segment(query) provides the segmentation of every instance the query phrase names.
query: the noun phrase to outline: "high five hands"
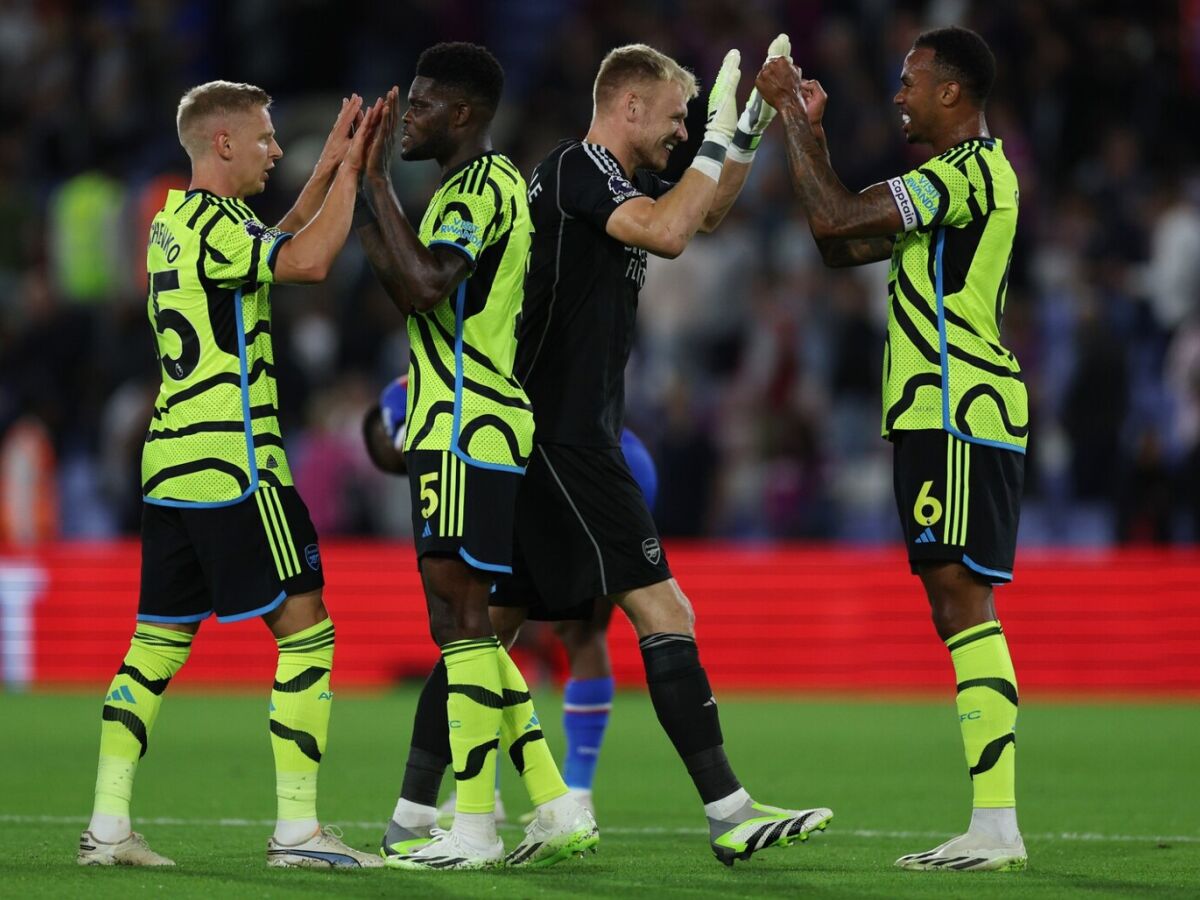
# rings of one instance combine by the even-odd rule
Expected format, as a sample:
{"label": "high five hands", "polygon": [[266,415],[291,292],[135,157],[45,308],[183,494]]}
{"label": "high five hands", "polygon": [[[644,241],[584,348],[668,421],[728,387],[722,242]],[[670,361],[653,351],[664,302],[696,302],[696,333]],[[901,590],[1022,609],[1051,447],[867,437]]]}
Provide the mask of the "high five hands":
{"label": "high five hands", "polygon": [[755,86],[766,102],[781,111],[791,103],[804,110],[809,121],[815,126],[821,123],[828,97],[818,80],[803,78],[801,69],[785,57],[777,57],[766,61],[756,79]]}
{"label": "high five hands", "polygon": [[395,143],[395,132],[400,121],[399,98],[399,87],[393,86],[384,97],[377,101],[380,111],[380,118],[367,151],[366,174],[368,178],[388,179],[390,173]]}

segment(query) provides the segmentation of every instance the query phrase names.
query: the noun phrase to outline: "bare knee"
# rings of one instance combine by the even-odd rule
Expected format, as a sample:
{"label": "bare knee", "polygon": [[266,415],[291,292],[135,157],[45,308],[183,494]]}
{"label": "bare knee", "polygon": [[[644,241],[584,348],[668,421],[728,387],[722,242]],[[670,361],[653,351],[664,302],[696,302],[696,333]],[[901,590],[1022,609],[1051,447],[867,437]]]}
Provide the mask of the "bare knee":
{"label": "bare knee", "polygon": [[939,636],[945,640],[971,627],[996,619],[991,586],[980,579],[964,566],[958,563],[940,563],[921,566],[920,575],[930,604],[932,621]]}
{"label": "bare knee", "polygon": [[494,630],[504,648],[509,650],[515,642],[526,619],[526,611],[521,608],[492,606],[489,610],[490,619]]}
{"label": "bare knee", "polygon": [[491,580],[456,558],[427,556],[421,559],[421,572],[426,598],[432,639],[440,646],[453,641],[491,636],[494,632],[488,613],[488,600]]}
{"label": "bare knee", "polygon": [[595,645],[599,641],[604,639],[606,635],[606,629],[599,629],[589,621],[575,620],[554,622],[554,631],[569,655]]}
{"label": "bare knee", "polygon": [[689,600],[673,578],[656,584],[634,590],[614,598],[614,602],[623,609],[633,625],[639,638],[656,633],[677,633],[694,635],[695,614]]}
{"label": "bare knee", "polygon": [[555,628],[556,635],[562,642],[568,658],[570,677],[574,679],[593,679],[611,677],[611,662],[608,651],[607,638],[607,622],[601,623],[593,621],[566,621],[556,623]]}
{"label": "bare knee", "polygon": [[607,634],[613,608],[613,602],[607,598],[598,598],[595,602],[591,618],[584,620],[565,620],[554,623],[554,631],[568,653],[573,659],[575,654],[592,652],[605,651],[607,646]]}
{"label": "bare knee", "polygon": [[319,588],[314,591],[289,596],[275,609],[263,615],[263,620],[274,636],[279,639],[301,632],[329,618],[328,612],[323,604],[323,591]]}

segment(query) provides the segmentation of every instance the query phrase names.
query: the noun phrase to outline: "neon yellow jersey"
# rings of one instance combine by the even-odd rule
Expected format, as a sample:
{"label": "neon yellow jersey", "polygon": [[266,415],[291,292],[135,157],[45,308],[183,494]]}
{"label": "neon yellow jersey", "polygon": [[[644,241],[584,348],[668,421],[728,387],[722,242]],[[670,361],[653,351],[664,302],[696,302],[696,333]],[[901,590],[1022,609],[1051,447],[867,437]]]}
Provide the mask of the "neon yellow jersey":
{"label": "neon yellow jersey", "polygon": [[964,141],[907,174],[888,182],[906,229],[896,238],[888,280],[889,318],[883,372],[883,437],[897,430],[943,429],[967,441],[1024,452],[1028,434],[1028,397],[1016,357],[1001,344],[1000,334],[1020,198],[1017,181],[999,140],[989,138]]}
{"label": "neon yellow jersey", "polygon": [[262,482],[279,487],[293,484],[277,420],[278,404],[274,371],[269,293],[276,253],[291,235],[262,225],[243,202],[202,191],[172,191],[151,225],[147,255],[149,320],[156,336],[162,381],[142,455],[143,496],[148,503],[181,506],[222,506],[242,501]]}
{"label": "neon yellow jersey", "polygon": [[504,156],[490,151],[449,172],[427,208],[418,235],[426,246],[449,246],[466,257],[473,270],[450,296],[426,312],[409,315],[410,362],[405,450],[450,450],[467,463],[489,468],[523,471],[531,454],[534,425],[530,401],[512,372],[517,344],[516,331],[524,297],[524,279],[532,232],[524,182],[515,166]]}

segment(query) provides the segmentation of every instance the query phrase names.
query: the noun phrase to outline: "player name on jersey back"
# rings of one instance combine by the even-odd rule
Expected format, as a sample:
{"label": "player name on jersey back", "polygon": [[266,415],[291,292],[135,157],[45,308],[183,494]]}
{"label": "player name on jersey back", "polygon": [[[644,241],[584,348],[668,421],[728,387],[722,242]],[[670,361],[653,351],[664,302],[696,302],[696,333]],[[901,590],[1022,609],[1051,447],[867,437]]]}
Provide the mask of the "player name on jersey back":
{"label": "player name on jersey back", "polygon": [[291,235],[263,225],[242,201],[201,190],[172,191],[151,225],[147,248],[148,316],[156,339],[162,380],[142,455],[143,496],[150,503],[186,506],[224,505],[245,499],[261,481],[279,487],[293,484],[278,424],[269,292],[276,253]]}

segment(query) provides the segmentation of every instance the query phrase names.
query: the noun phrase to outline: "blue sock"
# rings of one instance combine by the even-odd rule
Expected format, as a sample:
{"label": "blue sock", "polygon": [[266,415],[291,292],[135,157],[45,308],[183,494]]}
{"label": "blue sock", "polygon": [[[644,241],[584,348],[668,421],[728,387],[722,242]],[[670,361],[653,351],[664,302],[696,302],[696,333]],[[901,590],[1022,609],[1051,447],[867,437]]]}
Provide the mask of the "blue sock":
{"label": "blue sock", "polygon": [[614,694],[614,678],[568,680],[565,687],[563,724],[567,740],[567,751],[563,774],[565,782],[569,788],[591,790],[599,754],[608,721]]}

